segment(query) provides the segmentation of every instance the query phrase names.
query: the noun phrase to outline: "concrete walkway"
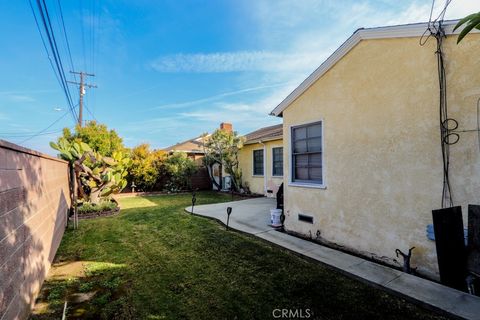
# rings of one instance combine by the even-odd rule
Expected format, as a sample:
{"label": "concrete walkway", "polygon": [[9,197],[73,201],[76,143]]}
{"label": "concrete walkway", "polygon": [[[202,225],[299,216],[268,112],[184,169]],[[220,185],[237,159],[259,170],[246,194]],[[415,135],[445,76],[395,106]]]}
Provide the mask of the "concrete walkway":
{"label": "concrete walkway", "polygon": [[[335,250],[277,231],[268,226],[270,222],[270,209],[275,208],[276,204],[275,199],[263,198],[257,198],[246,200],[216,204],[198,206],[194,208],[194,214],[214,218],[225,224],[227,216],[226,207],[232,207],[229,226],[234,229],[251,234],[304,256],[311,258],[352,276],[358,279],[384,288],[393,292],[441,310],[461,318],[480,320],[480,298],[418,277]],[[186,207],[186,211],[190,212],[192,207]]]}

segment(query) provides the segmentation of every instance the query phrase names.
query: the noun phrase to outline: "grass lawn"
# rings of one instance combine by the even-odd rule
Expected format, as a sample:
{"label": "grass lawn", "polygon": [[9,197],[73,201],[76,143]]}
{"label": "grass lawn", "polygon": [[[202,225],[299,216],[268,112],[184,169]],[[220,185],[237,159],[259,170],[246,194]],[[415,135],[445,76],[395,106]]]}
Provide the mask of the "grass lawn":
{"label": "grass lawn", "polygon": [[[125,198],[120,200],[122,211],[117,216],[81,221],[79,230],[66,232],[49,277],[42,288],[32,319],[61,319],[65,299],[69,299],[67,319],[271,319],[273,309],[303,309],[303,316],[309,308],[313,319],[445,319],[438,315],[385,292],[357,281],[253,237],[230,231],[214,221],[186,214],[183,209],[190,204],[190,195]],[[197,195],[197,205],[231,200],[229,196],[206,192]]]}

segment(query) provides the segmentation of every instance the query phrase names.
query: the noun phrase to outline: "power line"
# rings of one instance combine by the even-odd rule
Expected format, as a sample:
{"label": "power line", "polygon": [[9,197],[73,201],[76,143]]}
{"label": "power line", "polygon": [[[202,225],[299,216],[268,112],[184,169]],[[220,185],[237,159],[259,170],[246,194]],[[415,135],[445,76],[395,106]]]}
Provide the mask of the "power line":
{"label": "power line", "polygon": [[62,132],[63,129],[59,129],[59,130],[52,131],[40,133],[29,133],[31,134],[21,133],[0,133],[0,136],[3,138],[16,138],[29,137],[36,136],[53,134],[55,133]]}
{"label": "power line", "polygon": [[46,134],[45,133],[45,132],[56,124],[61,120],[68,114],[70,113],[70,110],[67,110],[67,111],[45,128],[41,130],[29,137],[19,142],[18,144],[22,144],[40,135]]}
{"label": "power line", "polygon": [[[59,52],[53,29],[51,23],[50,17],[48,11],[48,9],[46,5],[45,0],[42,0],[43,3],[44,13],[41,9],[40,0],[37,0],[37,4],[39,5],[39,9],[41,12],[41,16],[45,26],[46,30],[48,29],[45,23],[45,16],[46,16],[51,35],[47,33],[52,50],[56,55],[58,59],[55,59],[58,66],[59,72],[62,79],[66,94],[68,98],[70,107],[75,117],[75,113],[73,109],[73,104],[70,92],[67,84],[66,83],[66,78],[65,73]],[[52,39],[53,41],[53,47],[52,44]]]}
{"label": "power line", "polygon": [[[39,13],[47,38],[55,63],[56,72],[52,62],[52,67],[57,78],[65,95],[69,108],[74,120],[77,121],[77,117],[74,109],[72,100],[70,92],[67,83],[62,61],[59,53],[57,44],[46,4],[44,0],[37,0],[37,5]],[[46,48],[45,42],[43,41],[43,37],[39,27],[33,7],[30,0],[30,3],[34,17],[45,47]],[[47,49],[47,55],[50,56],[50,55]]]}
{"label": "power line", "polygon": [[98,122],[98,121],[95,117],[93,113],[91,111],[85,103],[84,105],[88,113],[91,115],[92,119]]}
{"label": "power line", "polygon": [[47,47],[37,19],[31,0],[29,0],[30,7],[34,18],[37,29],[40,35],[41,39],[43,45],[49,61],[56,78],[60,86],[61,86],[61,82],[55,69],[51,56]]}
{"label": "power line", "polygon": [[[61,5],[61,1],[59,0],[57,0],[59,10],[64,37],[66,44],[67,49],[69,57],[70,65],[73,71],[74,70],[75,70],[71,53],[70,46],[68,39],[63,15],[63,11]],[[75,81],[77,81],[76,76],[74,73],[74,77]]]}

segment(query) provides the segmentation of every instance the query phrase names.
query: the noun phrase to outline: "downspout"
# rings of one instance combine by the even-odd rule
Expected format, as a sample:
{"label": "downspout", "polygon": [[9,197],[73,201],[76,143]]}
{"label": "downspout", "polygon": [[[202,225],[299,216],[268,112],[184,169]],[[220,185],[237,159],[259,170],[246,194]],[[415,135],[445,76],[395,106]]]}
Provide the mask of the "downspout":
{"label": "downspout", "polygon": [[267,196],[267,163],[266,161],[267,157],[266,150],[266,146],[261,140],[257,141],[263,146],[263,157],[264,179],[264,196]]}

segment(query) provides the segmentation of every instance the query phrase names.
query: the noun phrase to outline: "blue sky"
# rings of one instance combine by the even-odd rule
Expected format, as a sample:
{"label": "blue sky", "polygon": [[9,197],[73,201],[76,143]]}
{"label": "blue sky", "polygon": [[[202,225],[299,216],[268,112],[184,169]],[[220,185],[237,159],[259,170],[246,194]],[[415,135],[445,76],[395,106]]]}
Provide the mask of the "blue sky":
{"label": "blue sky", "polygon": [[[234,129],[243,134],[263,126],[281,123],[280,119],[267,114],[350,35],[358,28],[424,21],[428,20],[431,1],[365,0],[353,1],[313,0],[187,1],[62,0],[62,9],[75,69],[95,73],[96,77],[87,80],[99,86],[86,92],[85,120],[95,119],[117,130],[128,147],[147,141],[155,148],[161,148],[215,129],[223,121],[233,123]],[[52,70],[35,24],[28,0],[0,1],[3,42],[0,52],[0,138],[51,154],[48,142],[57,138],[60,128],[74,126],[73,118],[67,115],[40,136],[30,138],[63,115],[67,109],[65,98]],[[58,15],[59,9],[57,0],[46,0],[66,72],[71,69]],[[446,18],[457,18],[480,9],[479,1],[453,0]],[[71,86],[74,101],[78,99],[77,88]],[[436,13],[445,1],[437,1]]]}

